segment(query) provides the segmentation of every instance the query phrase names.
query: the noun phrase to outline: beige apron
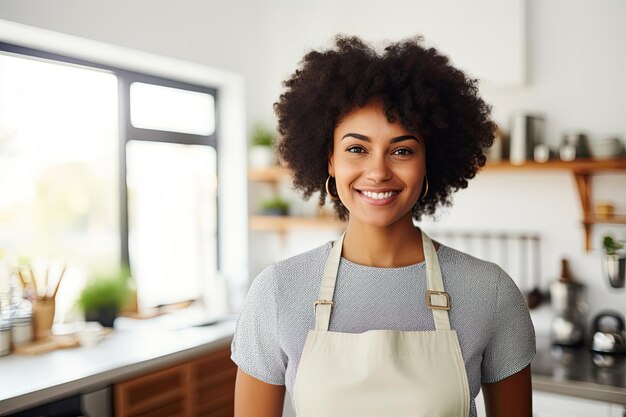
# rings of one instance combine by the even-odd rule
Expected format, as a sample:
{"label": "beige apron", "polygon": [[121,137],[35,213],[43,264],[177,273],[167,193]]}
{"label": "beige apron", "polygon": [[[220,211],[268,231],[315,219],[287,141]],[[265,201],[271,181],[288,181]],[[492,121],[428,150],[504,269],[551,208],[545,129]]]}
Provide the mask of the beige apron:
{"label": "beige apron", "polygon": [[334,290],[342,248],[343,236],[334,244],[326,264],[319,297],[314,306],[316,317],[315,329],[308,333],[294,384],[293,405],[298,417],[409,417],[469,417],[469,391],[467,377],[456,332],[450,329],[448,314],[450,300],[444,289],[436,251],[429,237],[422,231],[423,244],[428,283],[427,304],[433,313],[436,331],[424,331],[372,330],[357,334],[328,331]]}

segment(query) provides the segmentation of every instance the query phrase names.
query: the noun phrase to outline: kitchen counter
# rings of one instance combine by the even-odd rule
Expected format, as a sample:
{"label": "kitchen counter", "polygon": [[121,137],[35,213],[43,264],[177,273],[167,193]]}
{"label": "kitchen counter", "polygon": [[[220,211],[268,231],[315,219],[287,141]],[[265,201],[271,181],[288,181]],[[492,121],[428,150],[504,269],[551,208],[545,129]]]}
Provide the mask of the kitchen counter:
{"label": "kitchen counter", "polygon": [[0,358],[0,415],[4,415],[61,398],[99,389],[120,381],[201,355],[212,350],[230,344],[235,328],[235,321],[233,317],[228,317],[222,321],[208,326],[190,326],[179,328],[157,325],[143,325],[123,326],[108,336],[96,346],[60,350],[37,356],[11,355]]}
{"label": "kitchen counter", "polygon": [[626,355],[601,355],[595,354],[586,347],[572,348],[552,346],[548,338],[537,337],[537,353],[531,365],[533,385],[533,389],[546,392],[618,404],[626,405]]}
{"label": "kitchen counter", "polygon": [[[0,416],[60,398],[96,390],[139,375],[199,356],[214,349],[230,344],[235,328],[235,317],[229,317],[215,324],[201,327],[159,325],[122,325],[97,346],[61,350],[38,356],[11,355],[0,358]],[[532,363],[533,389],[545,392],[626,405],[626,356],[613,358],[612,367],[601,367],[595,364],[593,353],[586,348],[574,349],[551,347],[549,339],[537,337],[537,353]],[[611,356],[603,359],[607,363],[611,361]]]}

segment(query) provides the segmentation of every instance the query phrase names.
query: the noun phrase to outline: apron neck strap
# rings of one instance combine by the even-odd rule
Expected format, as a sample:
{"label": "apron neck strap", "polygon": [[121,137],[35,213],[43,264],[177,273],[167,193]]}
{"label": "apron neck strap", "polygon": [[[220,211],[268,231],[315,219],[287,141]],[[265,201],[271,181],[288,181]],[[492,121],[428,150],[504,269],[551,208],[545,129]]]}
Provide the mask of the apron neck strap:
{"label": "apron neck strap", "polygon": [[[431,306],[436,330],[450,330],[449,319],[447,309],[439,308],[443,296],[446,304],[449,305],[449,299],[447,293],[444,292],[443,281],[436,251],[430,238],[421,230],[424,255],[426,264],[427,282],[427,305]],[[332,308],[334,291],[341,257],[343,243],[345,235],[345,230],[340,238],[334,242],[329,256],[326,263],[318,300],[315,302],[314,307],[316,318],[315,330],[327,331],[329,327],[330,317]]]}

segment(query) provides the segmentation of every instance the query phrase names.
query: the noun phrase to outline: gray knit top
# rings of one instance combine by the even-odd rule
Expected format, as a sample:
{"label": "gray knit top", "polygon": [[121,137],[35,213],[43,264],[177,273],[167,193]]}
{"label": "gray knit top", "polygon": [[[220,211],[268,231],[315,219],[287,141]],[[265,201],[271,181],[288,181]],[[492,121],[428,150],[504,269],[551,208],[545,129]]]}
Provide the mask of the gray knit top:
{"label": "gray knit top", "polygon": [[[475,417],[476,411],[474,399],[479,392],[481,383],[493,383],[520,371],[530,363],[535,353],[535,333],[524,299],[512,279],[496,264],[481,260],[441,244],[437,252],[445,290],[450,294],[452,305],[449,315],[451,328],[457,332],[470,388],[470,416]],[[300,359],[308,331],[314,329],[315,323],[313,304],[318,297],[326,259],[329,255],[332,242],[269,266],[254,280],[237,320],[236,330],[231,347],[231,358],[242,371],[267,383],[285,386],[291,395]],[[425,304],[426,283],[425,262],[397,268],[382,268],[360,265],[343,258],[340,262],[329,327],[329,331],[356,333],[377,329],[410,331],[435,330],[432,313]]]}

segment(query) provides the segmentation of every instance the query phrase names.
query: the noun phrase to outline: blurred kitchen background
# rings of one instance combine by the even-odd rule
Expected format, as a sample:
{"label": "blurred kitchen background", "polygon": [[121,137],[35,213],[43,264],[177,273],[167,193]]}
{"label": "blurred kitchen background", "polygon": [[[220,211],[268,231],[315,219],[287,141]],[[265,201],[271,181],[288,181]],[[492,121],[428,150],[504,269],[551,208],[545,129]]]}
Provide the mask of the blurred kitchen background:
{"label": "blurred kitchen background", "polygon": [[[186,1],[4,0],[0,1],[0,289],[1,334],[11,334],[0,365],[30,366],[24,355],[45,355],[76,344],[95,345],[90,339],[50,339],[57,336],[91,337],[84,323],[92,306],[112,305],[115,333],[174,311],[182,324],[236,315],[253,278],[267,265],[334,239],[344,227],[328,208],[318,209],[316,196],[306,203],[292,188],[288,176],[267,153],[277,138],[272,107],[282,90],[281,81],[289,77],[306,51],[331,44],[334,33],[356,34],[377,45],[419,34],[480,82],[481,95],[493,106],[493,117],[500,128],[487,167],[454,197],[453,208],[442,208],[435,219],[426,218],[419,225],[441,242],[502,265],[528,298],[538,336],[571,348],[590,350],[594,342],[594,317],[608,310],[614,315],[615,351],[620,350],[619,321],[626,313],[623,242],[626,238],[626,2],[619,0],[392,1],[384,4],[368,0],[302,2],[281,0]],[[595,396],[586,391],[566,390],[568,372],[554,365],[573,351],[555,358],[547,353],[542,391],[548,393],[537,416],[620,415],[626,402],[626,367],[622,356],[609,356],[616,364],[602,386],[610,394]],[[31,390],[11,391],[0,381],[0,414],[27,409],[24,400]],[[27,400],[42,404],[80,391],[69,389]],[[118,373],[87,386],[95,389],[124,380]],[[93,334],[112,339],[107,322]],[[117,291],[125,296],[100,302]],[[201,313],[183,314],[196,306]],[[555,368],[561,375],[547,377]]]}

